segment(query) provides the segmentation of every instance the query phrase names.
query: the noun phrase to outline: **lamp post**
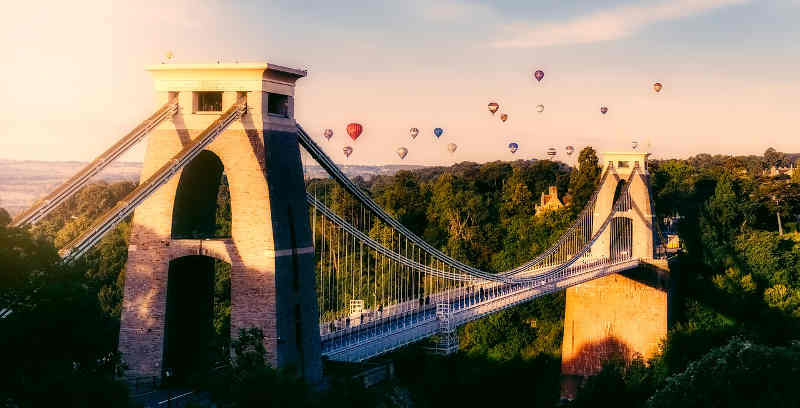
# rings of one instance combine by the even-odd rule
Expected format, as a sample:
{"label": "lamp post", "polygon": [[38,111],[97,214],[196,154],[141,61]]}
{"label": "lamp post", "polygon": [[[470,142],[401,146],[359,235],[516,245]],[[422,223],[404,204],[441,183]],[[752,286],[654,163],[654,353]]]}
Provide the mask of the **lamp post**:
{"label": "lamp post", "polygon": [[[166,382],[168,386],[169,387],[170,377],[171,379],[172,373],[172,369],[170,368],[166,368],[165,371]],[[168,402],[167,408],[171,408],[172,390],[173,389],[169,388],[168,389],[168,395],[167,404]]]}

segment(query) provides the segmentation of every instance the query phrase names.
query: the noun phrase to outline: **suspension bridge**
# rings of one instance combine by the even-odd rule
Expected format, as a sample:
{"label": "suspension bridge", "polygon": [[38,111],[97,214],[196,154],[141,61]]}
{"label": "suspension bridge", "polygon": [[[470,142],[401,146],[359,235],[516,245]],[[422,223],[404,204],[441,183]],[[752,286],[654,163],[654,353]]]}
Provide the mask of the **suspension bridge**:
{"label": "suspension bridge", "polygon": [[[321,358],[355,363],[434,336],[433,349],[445,353],[458,349],[457,326],[538,297],[648,265],[663,265],[664,254],[650,195],[646,153],[635,152],[604,154],[602,176],[596,191],[568,230],[551,247],[533,259],[507,271],[485,271],[469,266],[436,249],[391,216],[345,175],[327,153],[294,119],[294,83],[307,72],[266,63],[251,64],[159,65],[150,67],[160,105],[154,113],[74,176],[13,220],[14,227],[38,222],[90,181],[92,177],[147,136],[148,144],[140,182],[132,192],[59,251],[66,263],[79,258],[120,222],[133,214],[126,272],[119,347],[133,376],[160,375],[172,356],[191,349],[191,334],[170,335],[179,325],[170,309],[178,289],[172,288],[177,259],[192,257],[216,258],[231,265],[231,335],[250,327],[260,328],[273,366],[295,366],[311,382],[321,378]],[[181,234],[185,228],[213,222],[217,191],[222,173],[227,178],[231,198],[231,236],[227,238]],[[646,318],[665,321],[632,348],[641,352],[666,331],[666,301]],[[187,272],[192,280],[206,280],[197,263]],[[326,177],[311,176],[310,167],[325,169]],[[569,329],[574,347],[575,321]],[[183,291],[201,290],[190,286]]]}

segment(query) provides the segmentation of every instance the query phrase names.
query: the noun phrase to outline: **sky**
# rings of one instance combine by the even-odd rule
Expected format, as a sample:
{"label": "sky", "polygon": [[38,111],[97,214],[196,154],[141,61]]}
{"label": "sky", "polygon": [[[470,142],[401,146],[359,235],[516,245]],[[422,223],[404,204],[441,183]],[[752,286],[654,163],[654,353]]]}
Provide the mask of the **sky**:
{"label": "sky", "polygon": [[[79,1],[65,2],[14,2],[3,7],[7,18],[0,30],[6,46],[0,61],[0,159],[31,160],[91,160],[154,110],[153,82],[143,67],[161,62],[170,49],[177,63],[264,61],[308,70],[308,77],[297,82],[294,116],[338,162],[353,164],[447,164],[467,160],[481,162],[545,156],[546,148],[557,147],[561,161],[575,161],[564,155],[564,146],[591,146],[600,151],[628,151],[633,140],[658,158],[685,157],[698,153],[761,154],[769,146],[785,152],[800,152],[800,77],[800,0],[668,0],[634,1],[559,0],[478,2],[453,0],[339,1]],[[346,138],[345,125],[359,121],[365,132],[355,143]],[[487,103],[496,101],[510,118],[504,123],[487,111]],[[135,162],[142,159],[144,143],[121,159]],[[334,139],[323,143],[321,135],[324,128],[334,128]],[[404,162],[394,152],[402,145],[410,150]],[[356,150],[348,160],[340,151],[348,143]],[[541,83],[531,77],[537,68],[546,72]],[[412,126],[422,131],[414,141],[407,134]],[[514,155],[506,147],[512,140],[521,146]],[[439,141],[432,135],[435,126],[445,129]],[[651,88],[656,80],[665,86],[657,95]],[[447,143],[459,145],[456,154],[447,153]],[[535,112],[538,104],[546,106],[541,114]]]}

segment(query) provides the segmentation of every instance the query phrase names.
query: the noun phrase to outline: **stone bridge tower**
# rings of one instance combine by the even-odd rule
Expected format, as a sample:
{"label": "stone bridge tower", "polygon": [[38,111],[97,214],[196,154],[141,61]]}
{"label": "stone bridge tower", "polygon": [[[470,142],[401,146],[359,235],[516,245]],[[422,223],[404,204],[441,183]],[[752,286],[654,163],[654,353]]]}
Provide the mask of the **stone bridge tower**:
{"label": "stone bridge tower", "polygon": [[593,219],[594,231],[598,230],[609,214],[616,199],[637,163],[643,177],[635,176],[630,182],[630,205],[617,212],[606,230],[598,239],[592,249],[592,257],[606,257],[612,260],[630,258],[643,260],[643,266],[625,273],[606,276],[567,289],[562,352],[562,397],[573,398],[583,379],[600,371],[604,362],[616,356],[629,361],[638,355],[646,359],[656,352],[660,341],[667,333],[668,319],[669,269],[665,261],[654,260],[653,204],[650,199],[649,178],[647,164],[648,152],[602,153],[603,172],[611,165],[616,169],[616,175],[611,173],[599,190]]}
{"label": "stone bridge tower", "polygon": [[[317,383],[321,377],[320,343],[314,273],[314,258],[294,116],[294,89],[296,80],[305,76],[305,71],[265,63],[188,65],[165,64],[148,67],[155,80],[156,106],[160,106],[172,98],[178,98],[180,111],[149,134],[141,180],[145,180],[236,102],[247,102],[247,113],[232,124],[191,162],[135,210],[129,244],[119,345],[131,376],[159,376],[183,354],[183,359],[201,358],[202,348],[197,346],[210,316],[209,285],[213,285],[214,258],[230,265],[231,337],[236,337],[241,329],[260,328],[271,364],[276,367],[295,367],[308,382]],[[215,238],[213,229],[219,185],[223,173],[227,179],[230,193],[231,223],[229,237]],[[196,300],[195,305],[171,306],[188,298]],[[187,325],[189,321],[200,321],[201,325]],[[211,260],[211,284],[208,278],[209,264]]]}

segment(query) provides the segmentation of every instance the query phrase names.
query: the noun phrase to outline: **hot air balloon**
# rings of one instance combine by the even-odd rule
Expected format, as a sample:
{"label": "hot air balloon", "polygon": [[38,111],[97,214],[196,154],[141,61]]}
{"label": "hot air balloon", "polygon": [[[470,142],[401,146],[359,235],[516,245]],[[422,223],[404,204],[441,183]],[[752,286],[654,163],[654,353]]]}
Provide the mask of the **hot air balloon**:
{"label": "hot air balloon", "polygon": [[534,78],[538,81],[540,81],[542,80],[544,76],[544,72],[541,70],[536,70],[534,74]]}
{"label": "hot air balloon", "polygon": [[492,102],[488,104],[488,108],[490,112],[494,115],[499,109],[499,104],[495,102]]}
{"label": "hot air balloon", "polygon": [[519,147],[517,143],[513,142],[512,142],[508,144],[508,147],[509,149],[512,154],[516,152],[517,151]]}
{"label": "hot air balloon", "polygon": [[325,140],[329,140],[332,138],[333,134],[333,130],[331,129],[325,129],[323,133],[323,136],[327,139]]}
{"label": "hot air balloon", "polygon": [[447,147],[447,148],[450,153],[454,153],[456,151],[458,146],[454,143],[449,143]]}
{"label": "hot air balloon", "polygon": [[502,122],[506,122],[508,118],[508,114],[504,113],[502,114],[501,114],[500,118]]}
{"label": "hot air balloon", "polygon": [[361,124],[355,123],[351,123],[347,125],[346,130],[348,134],[354,142],[359,136],[360,136],[363,130],[363,128]]}
{"label": "hot air balloon", "polygon": [[606,114],[608,110],[608,108],[604,106],[603,105],[600,109],[600,111],[602,114]]}
{"label": "hot air balloon", "polygon": [[552,158],[553,157],[557,154],[557,149],[553,147],[551,147],[547,149],[546,154]]}
{"label": "hot air balloon", "polygon": [[536,109],[538,113],[542,113],[544,110],[544,105],[540,104],[536,106]]}
{"label": "hot air balloon", "polygon": [[639,145],[639,142],[637,141],[632,141],[632,148],[635,150],[637,150]]}
{"label": "hot air balloon", "polygon": [[417,128],[411,128],[410,131],[410,135],[412,139],[414,139],[418,136],[419,132],[419,129]]}
{"label": "hot air balloon", "polygon": [[567,145],[565,149],[568,156],[572,154],[573,154],[574,150],[575,150],[573,146],[569,145],[568,147]]}
{"label": "hot air balloon", "polygon": [[172,60],[174,57],[174,55],[173,51],[169,50],[170,51],[167,51],[165,55],[167,60]]}
{"label": "hot air balloon", "polygon": [[347,146],[343,147],[343,152],[345,155],[345,156],[349,158],[349,157],[352,153],[354,149],[350,146]]}
{"label": "hot air balloon", "polygon": [[399,147],[396,151],[397,155],[402,159],[404,159],[408,153],[408,149],[404,147]]}
{"label": "hot air balloon", "polygon": [[662,88],[663,87],[661,83],[660,82],[656,82],[653,84],[653,88],[658,94]]}
{"label": "hot air balloon", "polygon": [[437,139],[442,135],[443,131],[443,129],[438,127],[434,129],[434,135],[435,135]]}

